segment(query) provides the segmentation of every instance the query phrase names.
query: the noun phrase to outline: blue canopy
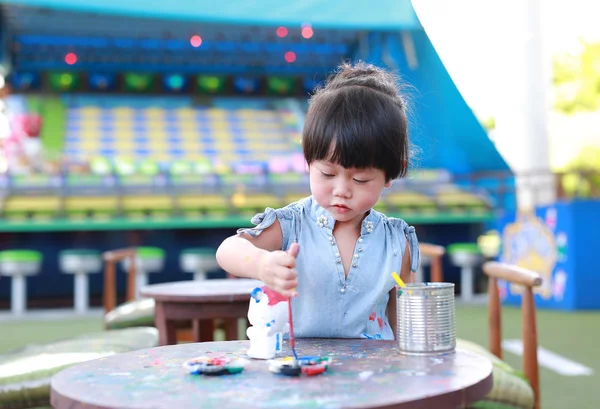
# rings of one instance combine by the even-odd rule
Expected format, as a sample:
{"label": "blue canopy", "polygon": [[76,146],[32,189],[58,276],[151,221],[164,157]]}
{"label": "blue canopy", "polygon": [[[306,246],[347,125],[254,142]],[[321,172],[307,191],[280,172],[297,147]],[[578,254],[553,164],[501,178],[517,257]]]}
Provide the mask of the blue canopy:
{"label": "blue canopy", "polygon": [[5,0],[2,3],[64,10],[162,18],[231,24],[286,25],[300,25],[308,22],[314,27],[383,30],[420,29],[421,27],[409,0],[380,0],[373,2],[362,0],[308,0],[292,1],[270,0],[179,0],[173,1],[153,0]]}

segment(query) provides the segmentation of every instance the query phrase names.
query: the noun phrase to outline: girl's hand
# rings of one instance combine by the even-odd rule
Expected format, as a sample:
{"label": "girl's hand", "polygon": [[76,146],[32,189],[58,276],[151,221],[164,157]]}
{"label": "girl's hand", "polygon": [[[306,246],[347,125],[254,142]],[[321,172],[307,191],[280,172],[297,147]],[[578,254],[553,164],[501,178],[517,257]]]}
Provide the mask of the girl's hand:
{"label": "girl's hand", "polygon": [[296,263],[296,259],[299,249],[299,245],[293,242],[287,252],[279,250],[265,253],[260,260],[259,265],[258,278],[268,287],[286,297],[295,297],[297,294],[294,289],[298,286],[297,273],[295,269]]}

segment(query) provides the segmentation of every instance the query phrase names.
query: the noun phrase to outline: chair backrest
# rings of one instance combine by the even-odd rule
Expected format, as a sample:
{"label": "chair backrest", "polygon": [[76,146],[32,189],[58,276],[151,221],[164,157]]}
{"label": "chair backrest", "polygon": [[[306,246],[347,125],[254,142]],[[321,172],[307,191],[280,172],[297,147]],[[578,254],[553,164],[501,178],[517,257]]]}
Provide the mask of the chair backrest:
{"label": "chair backrest", "polygon": [[483,266],[483,271],[489,278],[488,286],[489,306],[489,333],[490,351],[502,359],[501,338],[501,305],[497,279],[501,279],[513,284],[523,286],[522,303],[522,327],[523,349],[523,372],[528,379],[533,390],[535,402],[534,409],[539,409],[540,405],[537,345],[537,332],[535,314],[535,304],[532,288],[542,284],[542,278],[540,274],[514,265],[496,262],[486,262]]}
{"label": "chair backrest", "polygon": [[103,302],[104,314],[114,309],[117,303],[116,294],[116,264],[128,257],[130,257],[129,269],[127,281],[126,297],[128,302],[135,299],[136,269],[135,262],[137,251],[135,248],[127,248],[103,252],[102,257],[105,262],[104,277]]}
{"label": "chair backrest", "polygon": [[420,252],[422,256],[428,256],[431,258],[431,262],[430,266],[431,270],[431,282],[443,282],[443,277],[442,258],[445,253],[445,249],[443,246],[426,243],[419,243]]}

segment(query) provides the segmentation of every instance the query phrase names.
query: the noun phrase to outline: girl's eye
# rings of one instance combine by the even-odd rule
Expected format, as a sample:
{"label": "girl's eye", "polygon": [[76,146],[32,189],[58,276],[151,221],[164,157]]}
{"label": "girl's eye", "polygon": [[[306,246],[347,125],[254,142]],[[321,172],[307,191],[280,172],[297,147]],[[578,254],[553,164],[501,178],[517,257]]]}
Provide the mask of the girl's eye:
{"label": "girl's eye", "polygon": [[322,175],[327,178],[330,178],[334,176],[333,174],[329,174],[321,171]]}
{"label": "girl's eye", "polygon": [[368,182],[368,180],[360,180],[355,178],[354,180],[356,183],[363,184]]}

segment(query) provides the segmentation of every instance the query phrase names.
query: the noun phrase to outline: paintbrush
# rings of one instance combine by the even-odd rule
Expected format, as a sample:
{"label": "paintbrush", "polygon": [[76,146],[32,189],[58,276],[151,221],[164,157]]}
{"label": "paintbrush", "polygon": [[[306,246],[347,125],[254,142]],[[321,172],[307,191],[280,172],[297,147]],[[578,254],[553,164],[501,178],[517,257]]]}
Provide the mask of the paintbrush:
{"label": "paintbrush", "polygon": [[288,300],[288,304],[289,324],[289,339],[291,348],[295,359],[298,360],[298,357],[295,350],[295,341],[293,327],[293,322],[292,309],[291,300],[291,296]]}

